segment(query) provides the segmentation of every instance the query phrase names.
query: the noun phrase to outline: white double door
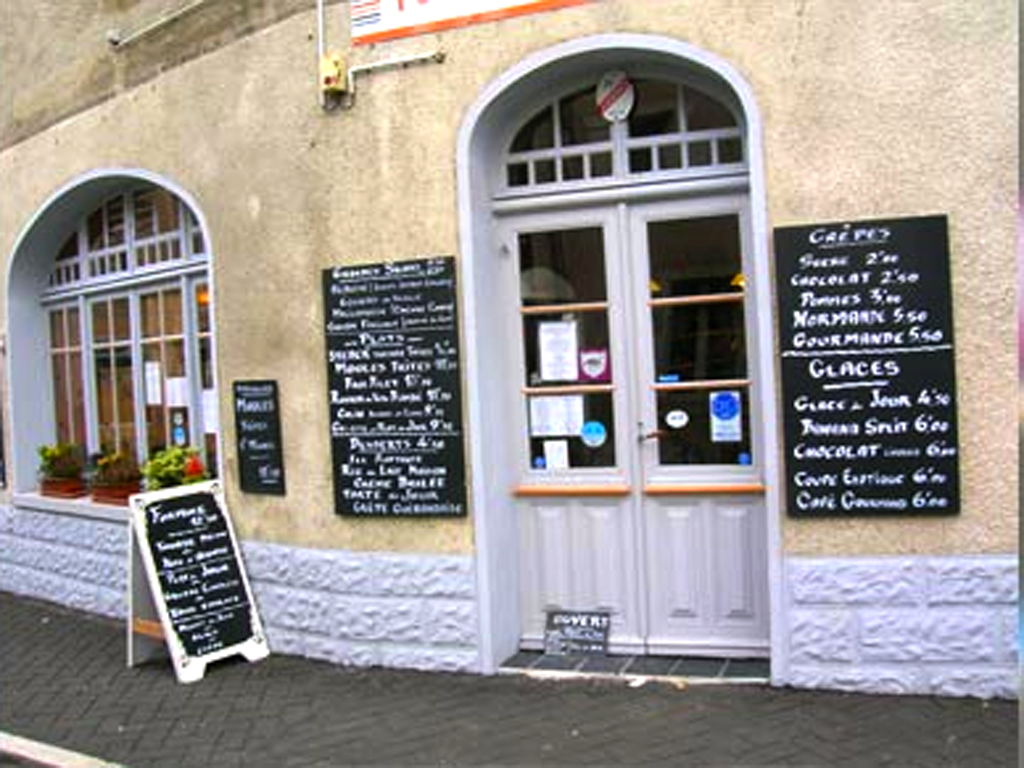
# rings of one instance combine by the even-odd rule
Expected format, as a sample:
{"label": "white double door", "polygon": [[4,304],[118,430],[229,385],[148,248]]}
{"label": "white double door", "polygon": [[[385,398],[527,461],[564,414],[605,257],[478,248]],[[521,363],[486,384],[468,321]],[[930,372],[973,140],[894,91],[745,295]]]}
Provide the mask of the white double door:
{"label": "white double door", "polygon": [[498,228],[510,372],[505,402],[516,404],[510,437],[520,458],[519,484],[510,490],[518,518],[521,646],[541,647],[547,610],[605,610],[612,615],[611,647],[614,652],[764,657],[768,649],[766,529],[757,382],[751,376],[758,353],[750,303],[749,228],[746,197],[741,195],[669,202],[630,204],[500,217]]}

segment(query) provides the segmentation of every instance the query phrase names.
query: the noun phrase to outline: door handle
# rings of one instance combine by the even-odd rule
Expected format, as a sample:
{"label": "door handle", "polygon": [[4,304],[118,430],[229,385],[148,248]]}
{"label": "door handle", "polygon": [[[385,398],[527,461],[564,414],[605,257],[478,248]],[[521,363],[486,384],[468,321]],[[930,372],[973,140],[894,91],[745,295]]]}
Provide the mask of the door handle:
{"label": "door handle", "polygon": [[659,429],[655,429],[645,433],[643,431],[638,437],[638,442],[642,443],[648,440],[658,438],[664,437],[667,431]]}

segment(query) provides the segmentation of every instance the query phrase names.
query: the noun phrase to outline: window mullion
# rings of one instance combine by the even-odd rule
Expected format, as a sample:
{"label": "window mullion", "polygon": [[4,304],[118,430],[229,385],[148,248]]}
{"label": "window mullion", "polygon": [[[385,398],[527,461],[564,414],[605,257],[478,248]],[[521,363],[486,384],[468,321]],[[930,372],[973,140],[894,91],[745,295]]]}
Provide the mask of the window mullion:
{"label": "window mullion", "polygon": [[140,295],[134,292],[129,295],[129,312],[131,353],[133,372],[132,378],[135,395],[133,399],[135,427],[135,450],[137,459],[140,465],[147,459],[148,434],[145,413],[147,406],[147,394],[145,376],[145,368],[141,337],[141,322]]}
{"label": "window mullion", "polygon": [[186,276],[181,276],[179,283],[182,294],[182,334],[185,374],[189,387],[189,444],[198,448],[205,453],[204,448],[201,400],[202,385],[198,362],[198,353],[196,341],[196,333],[197,319],[195,315],[195,299],[192,293],[192,281]]}
{"label": "window mullion", "polygon": [[79,319],[82,346],[81,363],[82,369],[87,442],[89,454],[99,452],[99,430],[98,419],[97,392],[95,378],[94,349],[91,318],[91,308],[85,297],[78,297]]}

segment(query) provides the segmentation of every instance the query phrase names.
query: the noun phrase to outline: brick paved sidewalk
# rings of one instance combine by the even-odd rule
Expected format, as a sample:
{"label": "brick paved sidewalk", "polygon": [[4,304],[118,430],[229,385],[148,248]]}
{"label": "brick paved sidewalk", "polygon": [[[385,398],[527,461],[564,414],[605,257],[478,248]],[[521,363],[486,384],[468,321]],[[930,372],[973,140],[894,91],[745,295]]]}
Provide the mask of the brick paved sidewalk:
{"label": "brick paved sidewalk", "polygon": [[1017,766],[1017,706],[1015,702],[819,693],[751,686],[676,686],[654,683],[632,688],[625,683],[589,680],[551,682],[516,676],[489,677],[381,670],[356,670],[279,655],[255,664],[224,662],[209,667],[205,680],[188,686],[179,685],[168,662],[126,669],[123,626],[114,622],[0,592],[0,730],[129,766],[335,766],[368,764],[407,765],[604,765],[615,764],[845,766]]}

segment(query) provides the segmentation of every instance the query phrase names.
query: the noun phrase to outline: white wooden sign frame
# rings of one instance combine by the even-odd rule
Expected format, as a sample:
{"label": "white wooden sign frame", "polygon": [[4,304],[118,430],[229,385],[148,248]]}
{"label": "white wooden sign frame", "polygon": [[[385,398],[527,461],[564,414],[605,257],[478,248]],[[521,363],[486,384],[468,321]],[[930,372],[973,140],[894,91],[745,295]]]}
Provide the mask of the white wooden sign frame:
{"label": "white wooden sign frame", "polygon": [[[179,683],[191,683],[203,678],[207,664],[238,654],[251,663],[267,657],[270,652],[244,565],[232,523],[225,503],[223,489],[219,481],[215,480],[133,495],[129,501],[131,509],[129,559],[129,578],[128,665],[132,666],[156,655],[161,645],[165,646],[170,655]],[[149,545],[146,510],[153,503],[184,496],[206,493],[212,496],[224,518],[233,556],[237,563],[242,587],[249,604],[251,631],[249,639],[203,655],[190,656],[184,647],[172,622],[161,585],[158,570]],[[154,613],[162,630],[163,644],[157,639],[159,632],[154,619]]]}

